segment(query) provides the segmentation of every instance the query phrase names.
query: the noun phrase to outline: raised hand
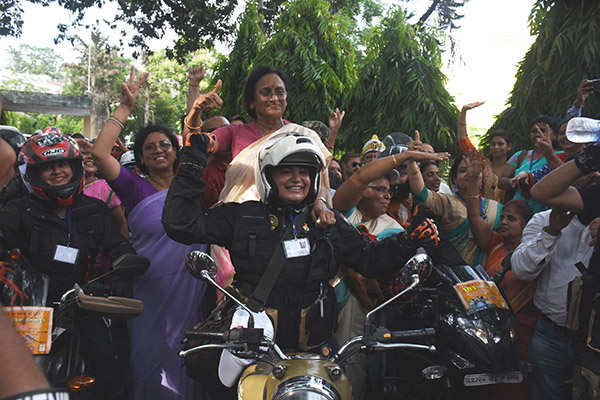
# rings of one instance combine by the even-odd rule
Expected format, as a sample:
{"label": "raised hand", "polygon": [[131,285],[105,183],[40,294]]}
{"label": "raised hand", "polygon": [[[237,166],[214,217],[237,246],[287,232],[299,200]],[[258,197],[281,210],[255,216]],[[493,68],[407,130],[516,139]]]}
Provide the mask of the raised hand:
{"label": "raised hand", "polygon": [[[552,144],[549,134],[545,134],[547,135],[540,136],[535,139],[534,148],[537,153],[547,155],[551,154],[554,150]],[[550,132],[550,128],[547,124],[543,124],[547,126],[545,128],[545,132]]]}
{"label": "raised hand", "polygon": [[149,76],[148,72],[142,74],[138,80],[134,81],[135,74],[135,70],[134,66],[131,66],[129,81],[121,83],[120,100],[120,105],[127,108],[131,111],[135,104],[138,93],[141,87],[147,80]]}
{"label": "raised hand", "polygon": [[329,119],[329,127],[332,133],[335,132],[336,134],[339,130],[341,126],[345,113],[345,111],[341,111],[337,108],[330,114]]}
{"label": "raised hand", "polygon": [[200,65],[202,66],[195,66],[190,68],[189,73],[189,85],[192,86],[198,86],[199,84],[203,79],[205,75],[205,69],[204,65]]}
{"label": "raised hand", "polygon": [[482,101],[477,101],[479,102],[474,102],[463,105],[462,109],[461,111],[465,112],[472,109],[480,106],[484,104],[486,102]]}
{"label": "raised hand", "polygon": [[75,140],[78,145],[80,152],[85,153],[92,153],[93,143],[85,139],[77,138]]}
{"label": "raised hand", "polygon": [[414,140],[408,144],[408,150],[411,151],[426,152],[426,150],[423,146],[423,144],[420,139],[420,133],[417,129],[415,132]]}
{"label": "raised hand", "polygon": [[204,111],[211,109],[215,109],[220,107],[224,103],[218,94],[220,90],[222,85],[222,81],[218,80],[214,88],[210,91],[206,93],[201,95],[196,99],[192,108],[193,110]]}
{"label": "raised hand", "polygon": [[585,79],[580,82],[580,83],[577,89],[577,91],[576,98],[574,103],[579,107],[582,107],[589,96],[594,90],[593,86],[589,85],[590,81]]}
{"label": "raised hand", "polygon": [[466,174],[465,178],[468,183],[465,189],[466,193],[463,194],[466,196],[471,196],[478,197],[480,193],[481,188],[481,184],[483,173],[483,164],[479,158],[473,157],[465,157],[463,162],[466,168]]}

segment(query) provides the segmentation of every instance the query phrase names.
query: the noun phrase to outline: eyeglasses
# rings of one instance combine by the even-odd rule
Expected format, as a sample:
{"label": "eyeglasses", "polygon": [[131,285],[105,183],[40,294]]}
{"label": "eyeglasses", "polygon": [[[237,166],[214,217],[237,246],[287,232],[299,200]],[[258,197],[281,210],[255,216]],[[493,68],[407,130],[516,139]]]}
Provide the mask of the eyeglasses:
{"label": "eyeglasses", "polygon": [[370,188],[376,191],[381,194],[390,194],[390,191],[388,187],[382,186],[373,186],[369,185],[368,188]]}
{"label": "eyeglasses", "polygon": [[168,139],[164,139],[160,141],[155,143],[145,143],[143,146],[143,151],[151,152],[156,150],[156,149],[160,148],[160,150],[167,151],[171,149],[173,147],[171,142]]}
{"label": "eyeglasses", "polygon": [[258,92],[259,95],[267,98],[271,98],[274,96],[273,95],[278,98],[285,98],[287,93],[285,89],[280,87],[279,88],[275,88],[274,91],[270,88],[266,87],[261,89]]}
{"label": "eyeglasses", "polygon": [[361,163],[359,162],[354,162],[350,164],[352,165],[351,166],[352,168],[361,167]]}

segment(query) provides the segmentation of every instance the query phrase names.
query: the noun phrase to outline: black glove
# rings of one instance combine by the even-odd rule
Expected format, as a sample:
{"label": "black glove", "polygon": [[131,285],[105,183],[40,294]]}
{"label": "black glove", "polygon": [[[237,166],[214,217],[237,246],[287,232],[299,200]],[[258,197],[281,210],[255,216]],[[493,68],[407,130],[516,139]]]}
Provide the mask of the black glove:
{"label": "black glove", "polygon": [[586,145],[583,149],[576,154],[574,158],[575,163],[579,170],[586,174],[597,171],[600,171],[600,142],[590,144]]}
{"label": "black glove", "polygon": [[423,247],[437,247],[439,243],[439,233],[436,225],[431,219],[427,218],[423,218],[420,222],[418,221],[413,222],[409,228],[408,232],[410,239],[417,242]]}
{"label": "black glove", "polygon": [[195,169],[199,168],[203,169],[206,165],[207,161],[207,155],[205,151],[205,144],[202,138],[205,135],[193,135],[192,138],[199,137],[191,141],[191,145],[182,148],[179,159],[179,164],[182,168],[188,165]]}
{"label": "black glove", "polygon": [[198,134],[193,134],[189,136],[190,147],[195,148],[205,153],[209,152],[208,149],[213,147],[212,142],[215,138],[203,133]]}

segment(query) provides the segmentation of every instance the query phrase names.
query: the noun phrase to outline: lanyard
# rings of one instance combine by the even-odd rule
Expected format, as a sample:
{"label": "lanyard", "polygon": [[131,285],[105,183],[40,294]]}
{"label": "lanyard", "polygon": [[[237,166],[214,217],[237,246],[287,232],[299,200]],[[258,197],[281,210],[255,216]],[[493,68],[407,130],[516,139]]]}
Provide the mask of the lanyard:
{"label": "lanyard", "polygon": [[[483,200],[481,196],[479,196],[480,206],[480,215],[484,221],[485,220],[487,219],[487,215],[485,214]],[[457,195],[466,205],[466,201],[460,193],[457,193]]]}
{"label": "lanyard", "polygon": [[534,162],[535,149],[533,149],[532,152],[530,161],[529,170],[530,171],[532,171]]}
{"label": "lanyard", "polygon": [[70,246],[71,242],[71,229],[72,217],[71,208],[70,206],[67,210],[67,216],[66,220],[67,226],[67,246]]}
{"label": "lanyard", "polygon": [[292,215],[290,213],[290,219],[292,226],[292,232],[294,236],[294,238],[297,238],[297,232],[295,222],[297,218],[300,214]]}

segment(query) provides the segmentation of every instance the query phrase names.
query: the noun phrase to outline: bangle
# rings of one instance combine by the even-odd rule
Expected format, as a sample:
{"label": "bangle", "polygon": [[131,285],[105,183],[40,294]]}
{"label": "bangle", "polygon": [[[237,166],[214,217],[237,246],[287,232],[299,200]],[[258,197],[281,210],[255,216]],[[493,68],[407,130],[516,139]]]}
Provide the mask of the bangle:
{"label": "bangle", "polygon": [[184,119],[184,126],[191,130],[199,130],[201,129],[203,124],[202,120],[200,120],[200,125],[196,127],[193,127],[189,125],[188,121],[188,117],[187,117],[185,118]]}
{"label": "bangle", "polygon": [[327,200],[324,196],[320,196],[318,199],[322,201],[327,205],[328,205],[328,201]]}
{"label": "bangle", "polygon": [[110,116],[108,120],[111,121],[117,125],[122,129],[124,129],[124,123],[119,120],[113,116]]}
{"label": "bangle", "polygon": [[394,166],[395,167],[399,165],[399,163],[396,157],[396,154],[393,154],[392,157],[393,162]]}

